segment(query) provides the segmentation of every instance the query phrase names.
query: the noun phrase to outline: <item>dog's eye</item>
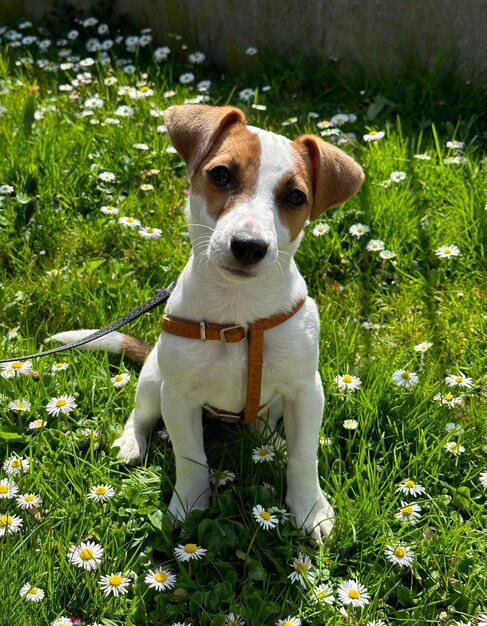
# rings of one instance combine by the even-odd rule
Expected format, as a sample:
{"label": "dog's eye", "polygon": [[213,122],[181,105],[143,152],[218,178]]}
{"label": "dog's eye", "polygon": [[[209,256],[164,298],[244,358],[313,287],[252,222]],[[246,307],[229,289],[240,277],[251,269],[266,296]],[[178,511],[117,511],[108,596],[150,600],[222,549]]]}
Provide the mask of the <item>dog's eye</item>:
{"label": "dog's eye", "polygon": [[225,166],[217,166],[208,171],[209,173],[214,183],[215,183],[219,186],[227,186],[230,182],[231,178],[229,169]]}
{"label": "dog's eye", "polygon": [[298,189],[294,189],[286,195],[285,200],[287,204],[293,207],[298,207],[306,203],[306,196],[302,191]]}

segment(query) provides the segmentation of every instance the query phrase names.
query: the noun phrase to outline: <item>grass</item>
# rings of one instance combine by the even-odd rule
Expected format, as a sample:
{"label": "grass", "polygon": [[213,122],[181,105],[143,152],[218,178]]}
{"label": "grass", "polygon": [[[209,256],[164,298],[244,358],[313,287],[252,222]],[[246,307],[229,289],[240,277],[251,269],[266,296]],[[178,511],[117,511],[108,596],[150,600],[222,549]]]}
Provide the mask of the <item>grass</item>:
{"label": "grass", "polygon": [[[235,482],[215,488],[210,510],[192,513],[181,528],[174,528],[166,508],[175,475],[170,443],[155,434],[142,468],[121,467],[110,448],[132,407],[138,368],[107,355],[74,351],[61,355],[68,368],[52,373],[53,358],[34,361],[35,374],[0,379],[0,462],[15,456],[29,460],[29,470],[13,478],[21,494],[34,493],[43,497],[38,509],[22,511],[13,498],[0,500],[0,514],[18,515],[23,522],[19,532],[0,537],[2,584],[0,623],[46,626],[62,616],[78,617],[85,624],[122,625],[229,624],[232,612],[248,625],[271,626],[289,617],[308,625],[465,623],[487,609],[486,497],[478,476],[486,469],[486,278],[487,204],[485,144],[485,95],[481,83],[456,83],[450,69],[439,63],[428,75],[410,65],[402,75],[374,79],[362,73],[346,80],[335,67],[317,67],[297,58],[282,63],[259,54],[248,58],[238,77],[223,78],[208,62],[190,65],[181,42],[172,38],[170,59],[155,63],[151,44],[128,52],[123,41],[109,50],[110,63],[60,69],[59,48],[86,59],[85,39],[96,36],[96,27],[80,27],[81,37],[40,50],[36,43],[8,47],[12,32],[39,34],[34,26],[2,32],[0,63],[0,185],[7,185],[0,196],[1,323],[3,358],[35,352],[54,331],[106,325],[178,277],[190,250],[182,211],[188,182],[181,159],[169,151],[158,110],[197,96],[196,82],[210,78],[209,103],[241,105],[251,123],[294,137],[304,132],[320,132],[309,110],[328,120],[338,112],[357,114],[329,139],[340,142],[364,167],[368,178],[358,195],[323,218],[330,231],[318,237],[308,225],[297,259],[322,315],[320,370],[327,398],[319,460],[321,482],[337,513],[336,536],[325,545],[314,549],[289,520],[273,530],[259,529],[251,512],[255,504],[284,507],[283,453],[270,463],[254,464],[251,450],[261,443],[237,425],[207,424],[205,431],[210,467],[235,473]],[[371,601],[362,609],[312,602],[312,584],[289,581],[294,557],[310,555],[318,584],[327,583],[335,590],[344,580],[354,579],[365,586]],[[104,547],[103,564],[92,572],[82,571],[67,560],[68,549],[89,538]],[[105,204],[162,231],[158,240],[147,240],[99,210]],[[107,598],[98,584],[100,576],[119,572],[131,578],[128,594]],[[148,570],[160,565],[176,574],[175,588],[153,592],[143,580]],[[412,567],[401,568],[386,560],[383,550],[401,541],[416,553]],[[131,324],[130,333],[155,342],[161,313],[154,312]],[[78,406],[72,413],[50,417],[44,407],[61,394],[73,395]],[[208,550],[202,561],[177,562],[174,547],[193,542]],[[401,524],[395,517],[403,502],[417,501],[422,510],[417,525]],[[358,392],[339,394],[334,377],[347,373],[362,379]],[[419,382],[408,390],[394,385],[391,374],[400,368],[417,373]],[[116,495],[102,504],[86,497],[92,485],[113,485]],[[18,592],[26,582],[45,590],[40,603],[27,602]],[[370,238],[382,240],[395,256],[387,261],[365,247]],[[444,377],[461,372],[473,380],[470,388],[447,388]],[[416,498],[395,491],[407,478],[425,487]],[[441,245],[458,245],[461,255],[442,259],[435,252]],[[434,398],[449,391],[463,401],[452,409]],[[125,371],[131,375],[127,386],[116,390],[110,378]],[[361,137],[370,130],[385,130],[383,141],[366,143]],[[357,239],[348,230],[360,222],[371,230]],[[11,410],[10,401],[28,400],[30,411]],[[197,76],[193,84],[181,85],[178,77],[189,70]],[[62,89],[84,71],[88,77],[68,92]],[[258,88],[250,102],[238,97],[244,87]],[[444,449],[453,440],[465,449],[458,456]],[[114,114],[122,104],[134,109],[129,118]],[[384,183],[397,170],[406,174],[402,181]],[[466,143],[462,150],[446,147],[453,138]],[[413,349],[423,340],[433,344],[425,353]],[[129,74],[115,62],[121,58],[134,68]],[[47,421],[41,429],[28,428],[35,418]],[[114,181],[101,181],[100,172],[114,173]],[[358,422],[356,430],[342,426],[350,418]],[[362,328],[365,321],[379,325],[374,331]],[[294,115],[297,121],[285,127],[281,123]],[[430,161],[413,157],[426,151]],[[119,82],[106,86],[109,75]]]}

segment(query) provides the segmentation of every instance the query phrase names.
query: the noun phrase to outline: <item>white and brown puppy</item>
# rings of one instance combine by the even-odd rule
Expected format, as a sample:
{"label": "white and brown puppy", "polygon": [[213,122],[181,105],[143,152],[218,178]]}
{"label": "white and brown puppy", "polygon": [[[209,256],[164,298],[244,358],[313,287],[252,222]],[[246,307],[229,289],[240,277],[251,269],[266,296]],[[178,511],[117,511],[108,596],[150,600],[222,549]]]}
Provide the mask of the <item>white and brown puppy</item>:
{"label": "white and brown puppy", "polygon": [[[317,472],[317,448],[324,403],[322,383],[317,369],[319,325],[317,308],[293,259],[307,219],[316,219],[328,208],[343,202],[355,193],[363,181],[363,170],[352,158],[314,135],[303,135],[294,140],[247,125],[244,114],[236,108],[187,105],[169,107],[164,118],[172,143],[186,163],[191,182],[187,214],[193,252],[166,306],[166,313],[181,318],[246,327],[254,321],[292,310],[298,301],[305,299],[303,307],[285,322],[265,332],[262,379],[260,419],[273,426],[283,415],[287,446],[287,504],[297,524],[318,541],[328,536],[334,524],[334,511],[322,493]],[[113,444],[119,448],[119,457],[129,464],[139,462],[145,454],[148,435],[162,415],[173,445],[176,462],[176,482],[169,509],[176,518],[183,519],[190,510],[207,508],[210,498],[209,472],[203,444],[202,407],[209,406],[238,414],[246,403],[247,367],[247,341],[232,343],[183,338],[163,331],[141,370],[135,405],[122,434]],[[139,348],[135,339],[115,333],[89,347],[128,353]],[[88,330],[58,334],[53,338],[65,342],[76,340]]]}

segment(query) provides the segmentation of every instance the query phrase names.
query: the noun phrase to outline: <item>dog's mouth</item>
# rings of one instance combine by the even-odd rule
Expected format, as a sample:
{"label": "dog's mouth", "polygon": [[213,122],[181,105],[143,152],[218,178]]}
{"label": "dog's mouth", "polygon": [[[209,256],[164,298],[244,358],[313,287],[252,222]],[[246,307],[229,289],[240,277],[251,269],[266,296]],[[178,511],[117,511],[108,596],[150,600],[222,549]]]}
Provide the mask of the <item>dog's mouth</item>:
{"label": "dog's mouth", "polygon": [[254,277],[258,274],[254,271],[242,269],[239,269],[227,266],[224,266],[221,268],[228,272],[234,276],[240,277],[243,278],[249,278]]}

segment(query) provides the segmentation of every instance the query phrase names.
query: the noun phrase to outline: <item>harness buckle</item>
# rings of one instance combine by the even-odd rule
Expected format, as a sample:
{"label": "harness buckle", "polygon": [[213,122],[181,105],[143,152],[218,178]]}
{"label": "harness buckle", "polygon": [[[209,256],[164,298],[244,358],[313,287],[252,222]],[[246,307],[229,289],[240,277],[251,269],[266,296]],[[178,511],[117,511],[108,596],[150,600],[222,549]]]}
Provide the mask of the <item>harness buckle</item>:
{"label": "harness buckle", "polygon": [[200,321],[199,325],[200,327],[200,339],[201,341],[205,341],[207,340],[206,333],[206,322],[204,321]]}
{"label": "harness buckle", "polygon": [[[237,325],[233,326],[232,326],[224,328],[220,330],[220,340],[224,343],[237,343],[246,339],[247,339],[248,331],[242,327]],[[237,341],[229,341],[227,338],[225,333],[238,329],[243,330],[243,334],[242,338]]]}

